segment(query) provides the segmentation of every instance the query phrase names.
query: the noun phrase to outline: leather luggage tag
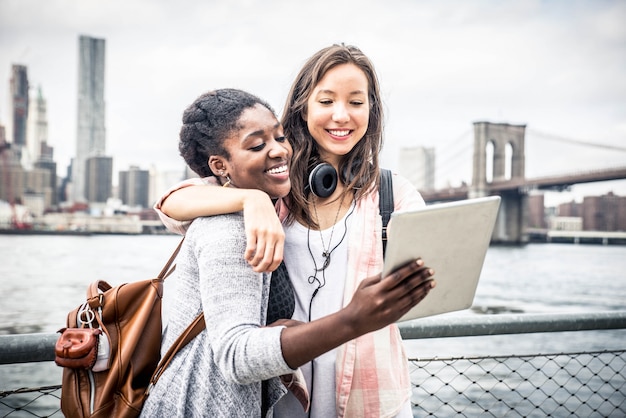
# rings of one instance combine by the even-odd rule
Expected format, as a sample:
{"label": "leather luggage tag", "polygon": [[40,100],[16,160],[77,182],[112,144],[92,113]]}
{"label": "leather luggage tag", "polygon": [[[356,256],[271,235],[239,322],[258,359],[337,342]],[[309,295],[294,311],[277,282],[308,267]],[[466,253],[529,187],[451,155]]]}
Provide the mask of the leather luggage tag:
{"label": "leather luggage tag", "polygon": [[55,362],[58,366],[72,368],[88,369],[94,366],[97,356],[99,335],[103,332],[99,329],[95,328],[63,328],[58,331],[61,335],[55,345]]}

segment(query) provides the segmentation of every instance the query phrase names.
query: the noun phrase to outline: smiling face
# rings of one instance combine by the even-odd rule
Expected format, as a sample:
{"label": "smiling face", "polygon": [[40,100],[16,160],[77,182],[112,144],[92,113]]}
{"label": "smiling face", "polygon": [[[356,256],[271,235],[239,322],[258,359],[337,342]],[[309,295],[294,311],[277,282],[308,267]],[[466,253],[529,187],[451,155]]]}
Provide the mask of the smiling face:
{"label": "smiling face", "polygon": [[305,118],[309,132],[316,141],[321,158],[337,167],[341,157],[349,153],[365,134],[368,126],[370,107],[368,92],[368,81],[365,73],[354,64],[341,64],[330,69],[318,83],[313,90],[307,102],[307,110]]}
{"label": "smiling face", "polygon": [[257,189],[264,191],[272,198],[276,198],[286,196],[290,189],[289,169],[292,152],[292,148],[284,136],[282,127],[272,112],[260,104],[244,110],[237,122],[238,128],[232,131],[230,135],[224,142],[223,146],[230,156],[209,156],[209,166],[214,173],[222,173],[229,176],[233,186],[240,188]]}

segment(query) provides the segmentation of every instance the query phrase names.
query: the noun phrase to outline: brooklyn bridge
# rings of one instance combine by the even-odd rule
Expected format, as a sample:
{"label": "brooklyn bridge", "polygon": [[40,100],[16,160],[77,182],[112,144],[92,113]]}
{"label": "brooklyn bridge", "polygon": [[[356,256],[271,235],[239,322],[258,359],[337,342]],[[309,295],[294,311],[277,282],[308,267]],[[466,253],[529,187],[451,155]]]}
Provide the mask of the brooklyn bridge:
{"label": "brooklyn bridge", "polygon": [[[626,165],[531,178],[525,176],[526,159],[525,150],[526,125],[516,125],[504,123],[475,122],[472,167],[472,184],[464,184],[458,187],[443,188],[422,192],[424,199],[429,203],[457,200],[493,195],[499,195],[502,200],[497,222],[492,238],[493,242],[517,244],[527,242],[526,224],[527,198],[530,192],[537,190],[565,190],[574,185],[615,180],[626,179]],[[626,148],[622,147],[603,146],[618,152],[626,152]],[[579,145],[592,145],[582,143]]]}

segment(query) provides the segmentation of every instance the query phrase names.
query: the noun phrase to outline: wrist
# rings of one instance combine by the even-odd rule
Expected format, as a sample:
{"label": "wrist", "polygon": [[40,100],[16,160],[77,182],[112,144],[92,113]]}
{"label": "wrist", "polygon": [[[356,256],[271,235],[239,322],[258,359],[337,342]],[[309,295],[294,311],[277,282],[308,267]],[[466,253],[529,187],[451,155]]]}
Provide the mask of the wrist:
{"label": "wrist", "polygon": [[338,317],[339,334],[344,336],[345,341],[349,341],[353,339],[357,338],[367,332],[360,331],[360,325],[359,318],[351,312],[350,306],[349,306],[342,309],[336,313]]}
{"label": "wrist", "polygon": [[243,209],[250,205],[255,205],[266,202],[272,204],[271,200],[268,194],[260,190],[254,189],[242,189],[243,193],[241,197],[241,204]]}

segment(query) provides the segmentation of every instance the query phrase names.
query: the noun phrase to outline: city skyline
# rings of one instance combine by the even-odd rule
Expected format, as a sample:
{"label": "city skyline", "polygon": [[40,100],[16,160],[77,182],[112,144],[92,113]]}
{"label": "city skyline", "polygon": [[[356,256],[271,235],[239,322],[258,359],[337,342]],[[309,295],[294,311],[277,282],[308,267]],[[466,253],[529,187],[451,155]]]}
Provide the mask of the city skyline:
{"label": "city skyline", "polygon": [[[309,6],[286,2],[208,2],[185,1],[175,4],[158,1],[125,3],[113,0],[105,5],[72,1],[64,3],[73,13],[57,14],[61,4],[54,0],[32,6],[31,1],[0,0],[0,83],[6,87],[11,64],[26,64],[32,89],[40,86],[48,103],[49,145],[54,146],[59,175],[64,173],[76,143],[77,38],[82,34],[106,39],[107,154],[113,155],[116,173],[131,166],[172,170],[184,166],[176,148],[182,110],[204,90],[228,86],[244,88],[269,100],[279,114],[290,83],[304,60],[322,46],[341,41],[359,46],[371,58],[378,70],[385,104],[387,135],[381,163],[397,169],[400,148],[415,146],[435,147],[437,158],[437,183],[471,181],[472,123],[479,120],[527,124],[527,177],[624,165],[626,153],[618,149],[626,144],[626,52],[626,3],[615,1],[546,2],[536,1],[482,1],[466,2],[398,1],[393,8],[371,0],[336,2],[323,1]],[[574,187],[584,194],[610,192],[626,194],[626,181]],[[7,124],[7,97],[0,97],[0,124]],[[576,140],[599,145],[595,147],[576,145]],[[569,143],[559,142],[556,137],[570,139]],[[613,150],[602,149],[602,145],[614,146]],[[346,18],[338,25],[337,16]]]}

